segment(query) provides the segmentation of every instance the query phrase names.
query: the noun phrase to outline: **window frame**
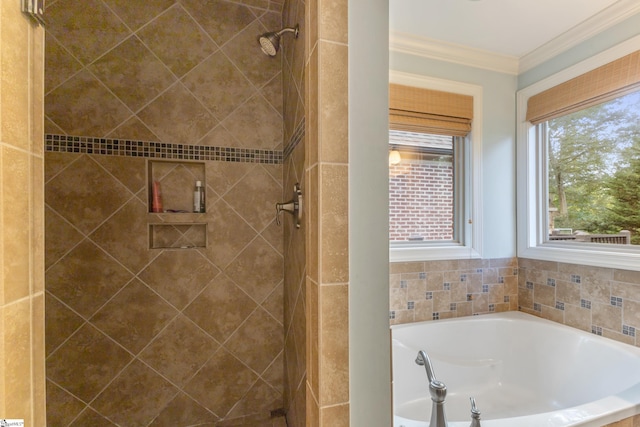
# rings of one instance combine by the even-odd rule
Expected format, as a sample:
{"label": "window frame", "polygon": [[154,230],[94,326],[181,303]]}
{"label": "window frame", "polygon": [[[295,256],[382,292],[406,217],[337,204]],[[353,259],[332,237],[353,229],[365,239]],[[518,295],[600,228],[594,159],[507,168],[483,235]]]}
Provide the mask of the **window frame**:
{"label": "window frame", "polygon": [[542,144],[538,144],[537,127],[526,121],[526,111],[529,98],[541,92],[592,70],[638,50],[640,43],[640,35],[552,75],[517,92],[517,150],[516,154],[517,178],[517,257],[541,260],[640,271],[640,247],[629,245],[609,245],[585,243],[546,241],[547,233],[547,201],[546,151]]}
{"label": "window frame", "polygon": [[[454,195],[462,198],[463,209],[460,222],[462,230],[457,230],[461,243],[446,241],[447,242],[429,241],[393,243],[389,241],[389,256],[391,262],[400,262],[482,258],[482,213],[480,203],[482,199],[482,87],[475,85],[448,80],[390,70],[388,82],[403,85],[473,96],[473,118],[471,126],[471,131],[466,138],[467,151],[464,156],[465,168],[463,187],[463,195]],[[459,199],[453,203],[460,204]]]}

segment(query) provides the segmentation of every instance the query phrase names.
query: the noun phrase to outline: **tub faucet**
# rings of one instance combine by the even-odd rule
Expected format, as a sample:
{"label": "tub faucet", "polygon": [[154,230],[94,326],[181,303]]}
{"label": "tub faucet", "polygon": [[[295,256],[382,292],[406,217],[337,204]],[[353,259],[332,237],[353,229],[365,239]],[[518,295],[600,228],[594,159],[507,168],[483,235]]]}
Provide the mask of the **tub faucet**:
{"label": "tub faucet", "polygon": [[417,365],[425,366],[426,371],[429,383],[429,387],[432,403],[431,419],[430,422],[429,427],[448,427],[444,410],[444,403],[446,395],[446,385],[436,379],[431,362],[425,351],[420,350],[415,361]]}
{"label": "tub faucet", "polygon": [[471,405],[471,422],[470,427],[481,427],[480,421],[480,417],[481,413],[480,412],[477,408],[476,405],[475,398],[471,397],[470,399]]}

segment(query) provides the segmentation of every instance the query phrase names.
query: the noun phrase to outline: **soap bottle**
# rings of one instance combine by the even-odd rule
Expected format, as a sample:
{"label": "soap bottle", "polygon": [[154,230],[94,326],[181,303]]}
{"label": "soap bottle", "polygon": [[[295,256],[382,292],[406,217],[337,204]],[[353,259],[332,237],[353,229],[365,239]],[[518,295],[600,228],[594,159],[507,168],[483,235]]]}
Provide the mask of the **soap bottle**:
{"label": "soap bottle", "polygon": [[204,188],[201,181],[196,181],[194,193],[194,207],[193,212],[198,213],[205,213],[205,193]]}

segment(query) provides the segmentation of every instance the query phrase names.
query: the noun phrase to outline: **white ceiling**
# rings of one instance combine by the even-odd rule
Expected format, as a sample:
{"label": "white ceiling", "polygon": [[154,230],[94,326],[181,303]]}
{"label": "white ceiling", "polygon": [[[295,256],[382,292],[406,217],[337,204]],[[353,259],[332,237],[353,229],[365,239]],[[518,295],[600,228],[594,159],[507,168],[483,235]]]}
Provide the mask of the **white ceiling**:
{"label": "white ceiling", "polygon": [[640,1],[636,0],[390,0],[390,32],[392,36],[396,34],[452,44],[515,58],[522,58],[555,40],[573,32],[601,31],[616,16],[621,19],[637,12]]}

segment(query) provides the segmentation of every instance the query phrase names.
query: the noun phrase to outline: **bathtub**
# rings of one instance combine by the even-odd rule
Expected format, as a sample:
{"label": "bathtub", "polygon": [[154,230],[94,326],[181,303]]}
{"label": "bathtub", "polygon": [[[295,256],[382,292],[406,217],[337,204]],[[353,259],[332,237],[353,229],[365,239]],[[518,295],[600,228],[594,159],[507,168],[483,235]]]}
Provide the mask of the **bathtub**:
{"label": "bathtub", "polygon": [[601,426],[640,413],[640,348],[624,344],[520,312],[509,312],[470,317],[391,326],[394,427],[425,427],[429,424],[431,405],[425,368],[414,363],[419,349],[425,350],[431,359],[436,378],[447,386],[445,410],[450,427],[468,427],[471,419],[469,397],[474,397],[481,416],[482,427],[524,427]]}

